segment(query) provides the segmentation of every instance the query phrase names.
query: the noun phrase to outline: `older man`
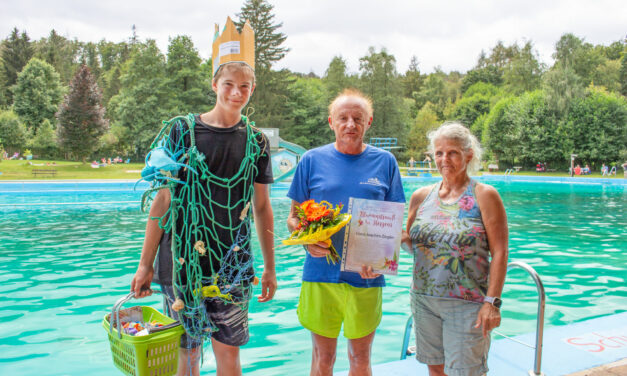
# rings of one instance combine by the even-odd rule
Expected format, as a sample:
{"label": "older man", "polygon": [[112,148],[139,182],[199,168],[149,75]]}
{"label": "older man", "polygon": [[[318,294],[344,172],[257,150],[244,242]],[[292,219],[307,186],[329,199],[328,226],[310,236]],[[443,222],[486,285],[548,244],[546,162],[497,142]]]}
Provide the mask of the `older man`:
{"label": "older man", "polygon": [[[334,204],[347,204],[350,197],[387,201],[406,202],[397,163],[392,153],[364,144],[363,139],[373,120],[371,101],[357,90],[345,90],[336,97],[329,107],[329,124],[335,135],[335,142],[309,151],[304,154],[298,166],[288,195],[293,201],[287,224],[291,232],[299,223],[296,208],[304,201],[312,199],[318,202],[324,200]],[[337,338],[343,325],[344,335],[348,340],[348,351],[351,375],[371,375],[370,357],[372,341],[382,315],[382,288],[385,284],[383,276],[373,273],[371,268],[364,268],[361,273],[341,272],[339,263],[328,263],[325,256],[330,252],[324,243],[308,246],[303,273],[303,282],[297,311],[300,323],[312,333],[313,349],[311,375],[332,375],[336,354]],[[340,255],[343,251],[344,230],[330,239]]]}

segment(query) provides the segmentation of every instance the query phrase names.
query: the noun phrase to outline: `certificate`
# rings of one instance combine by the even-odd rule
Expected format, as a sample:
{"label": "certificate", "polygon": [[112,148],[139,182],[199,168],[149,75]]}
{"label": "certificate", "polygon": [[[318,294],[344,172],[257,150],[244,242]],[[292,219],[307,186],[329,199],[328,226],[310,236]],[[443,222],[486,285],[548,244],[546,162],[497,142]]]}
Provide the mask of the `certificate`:
{"label": "certificate", "polygon": [[346,229],[345,234],[341,265],[341,271],[362,271],[362,265],[371,266],[375,273],[397,275],[404,209],[404,203],[351,198],[349,200],[348,212],[352,217]]}

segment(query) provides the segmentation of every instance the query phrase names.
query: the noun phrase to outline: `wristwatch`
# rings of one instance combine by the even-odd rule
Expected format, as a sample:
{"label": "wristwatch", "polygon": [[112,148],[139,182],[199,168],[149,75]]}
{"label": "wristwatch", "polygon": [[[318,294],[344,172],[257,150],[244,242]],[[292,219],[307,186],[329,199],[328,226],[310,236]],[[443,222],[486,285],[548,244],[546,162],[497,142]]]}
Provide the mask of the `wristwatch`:
{"label": "wristwatch", "polygon": [[501,298],[497,297],[485,296],[484,298],[484,302],[492,304],[495,307],[499,309],[501,308],[502,302]]}

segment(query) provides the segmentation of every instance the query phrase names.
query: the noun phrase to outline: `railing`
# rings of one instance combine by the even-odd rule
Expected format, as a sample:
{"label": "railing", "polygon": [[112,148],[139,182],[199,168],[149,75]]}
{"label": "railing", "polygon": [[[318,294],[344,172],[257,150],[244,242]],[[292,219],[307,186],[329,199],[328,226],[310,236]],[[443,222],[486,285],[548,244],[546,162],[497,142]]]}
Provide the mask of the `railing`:
{"label": "railing", "polygon": [[609,176],[613,174],[616,175],[617,170],[616,167],[617,166],[613,166],[609,171],[607,174]]}
{"label": "railing", "polygon": [[371,145],[375,147],[381,148],[385,150],[397,149],[401,149],[403,147],[398,145],[398,139],[389,137],[387,138],[370,138],[369,143]]}
{"label": "railing", "polygon": [[400,360],[404,359],[408,356],[415,354],[415,346],[409,346],[409,342],[411,334],[413,323],[413,315],[410,315],[406,323],[403,343],[402,346]]}
{"label": "railing", "polygon": [[514,173],[514,169],[510,168],[511,169],[506,169],[504,175],[512,175],[510,174]]}
{"label": "railing", "polygon": [[437,168],[417,167],[399,167],[401,173],[405,173],[408,176],[419,176],[419,175],[431,177],[431,173],[435,173],[439,170]]}
{"label": "railing", "polygon": [[[536,328],[536,345],[534,346],[525,343],[494,330],[495,333],[505,338],[531,348],[535,349],[534,369],[528,372],[528,376],[544,376],[541,370],[543,339],[544,317],[546,298],[543,284],[537,272],[529,265],[523,262],[515,261],[508,264],[508,270],[515,268],[519,268],[524,270],[530,274],[536,285],[538,293],[537,325]],[[409,355],[415,354],[415,348],[409,347],[409,343],[413,321],[412,315],[406,322],[403,344],[400,359],[403,360]]]}

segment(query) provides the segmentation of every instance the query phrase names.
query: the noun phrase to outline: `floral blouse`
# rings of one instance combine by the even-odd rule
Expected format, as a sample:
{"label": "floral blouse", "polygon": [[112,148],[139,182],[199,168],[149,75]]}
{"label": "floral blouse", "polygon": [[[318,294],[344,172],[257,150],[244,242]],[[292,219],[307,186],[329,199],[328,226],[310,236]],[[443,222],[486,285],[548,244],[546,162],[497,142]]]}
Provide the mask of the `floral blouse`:
{"label": "floral blouse", "polygon": [[466,190],[456,202],[448,204],[441,201],[438,193],[442,183],[435,185],[418,209],[415,220],[410,229],[410,235],[414,257],[412,292],[436,297],[462,299],[481,303],[487,291],[489,266],[489,247],[475,193],[476,182],[471,179]]}

